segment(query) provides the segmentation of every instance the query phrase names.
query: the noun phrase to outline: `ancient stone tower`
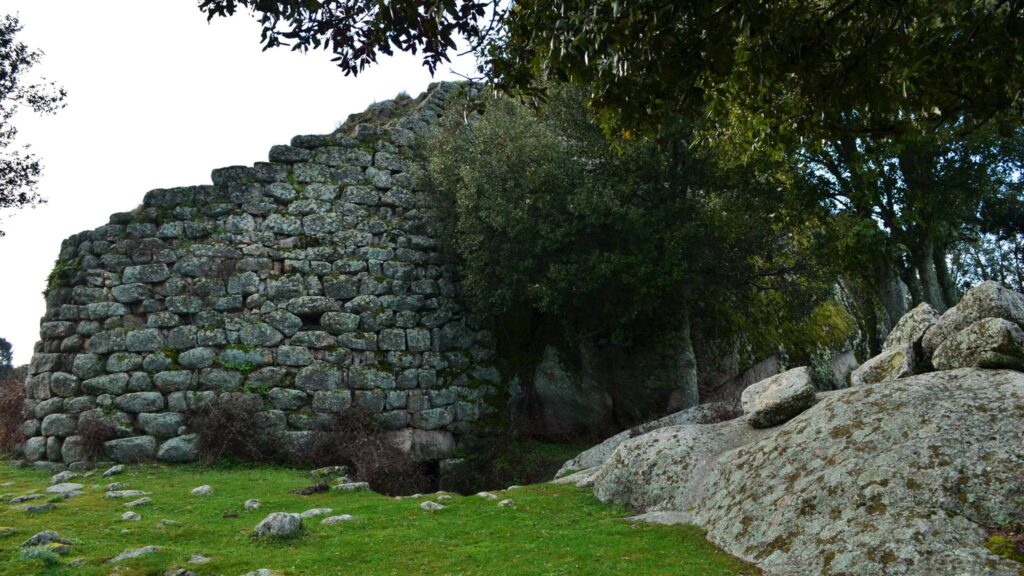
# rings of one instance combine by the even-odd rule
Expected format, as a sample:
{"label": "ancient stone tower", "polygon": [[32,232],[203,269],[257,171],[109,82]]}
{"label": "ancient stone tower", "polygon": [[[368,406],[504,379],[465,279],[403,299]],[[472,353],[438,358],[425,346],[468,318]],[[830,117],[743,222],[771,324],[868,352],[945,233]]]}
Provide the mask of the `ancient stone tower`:
{"label": "ancient stone tower", "polygon": [[331,415],[359,407],[375,412],[407,450],[426,460],[443,460],[488,409],[483,399],[498,381],[492,335],[459,304],[456,279],[425,227],[421,200],[414,191],[411,145],[443,111],[446,100],[459,85],[438,84],[416,99],[406,97],[374,105],[329,135],[296,136],[289,145],[272,147],[268,162],[213,170],[213,185],[150,191],[136,210],[112,215],[109,224],[65,239],[47,294],[47,307],[27,382],[29,415],[23,452],[27,459],[72,463],[85,458],[78,433],[86,419],[99,419],[114,427],[119,437],[104,444],[105,457],[120,461],[146,460],[187,461],[196,458],[196,438],[184,415],[190,408],[213,397],[256,406],[261,425],[298,445]]}

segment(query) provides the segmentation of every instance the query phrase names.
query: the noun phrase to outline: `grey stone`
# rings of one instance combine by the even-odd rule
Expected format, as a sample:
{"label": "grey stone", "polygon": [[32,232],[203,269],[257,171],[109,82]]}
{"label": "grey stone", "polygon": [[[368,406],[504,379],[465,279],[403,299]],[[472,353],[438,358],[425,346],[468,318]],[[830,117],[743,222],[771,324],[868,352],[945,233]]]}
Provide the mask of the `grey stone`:
{"label": "grey stone", "polygon": [[967,326],[954,336],[943,341],[934,352],[932,363],[937,370],[946,370],[971,367],[990,368],[1006,368],[1024,371],[1024,332],[1017,324],[1001,318],[985,318]]}
{"label": "grey stone", "polygon": [[126,390],[129,379],[129,375],[121,373],[95,377],[85,380],[82,384],[82,390],[87,394],[94,394],[92,395],[105,394],[120,395]]}
{"label": "grey stone", "polygon": [[126,284],[143,283],[157,283],[162,282],[169,277],[170,272],[166,264],[159,263],[126,267],[122,275],[122,282]]}
{"label": "grey stone", "polygon": [[188,371],[166,371],[156,373],[152,379],[157,389],[164,393],[169,393],[187,390],[191,388],[194,380],[193,372]]}
{"label": "grey stone", "polygon": [[241,386],[244,376],[240,373],[235,371],[212,368],[201,370],[199,381],[205,389],[209,389],[223,391],[229,391],[236,390]]}
{"label": "grey stone", "polygon": [[46,438],[41,436],[35,436],[27,439],[24,443],[22,448],[22,452],[26,460],[33,462],[44,459],[46,455]]}
{"label": "grey stone", "polygon": [[943,313],[938,322],[923,336],[922,345],[927,357],[931,357],[943,342],[955,337],[957,333],[978,321],[987,318],[1001,318],[1024,327],[1024,296],[1006,288],[996,282],[987,281],[980,284],[969,290],[957,305]]}
{"label": "grey stone", "polygon": [[151,436],[137,436],[133,437],[112,440],[104,443],[104,449],[106,454],[111,460],[124,463],[134,463],[152,459],[156,453],[157,442],[155,438]]}
{"label": "grey stone", "polygon": [[454,420],[454,415],[453,411],[447,408],[433,408],[414,413],[412,417],[412,423],[415,427],[426,430],[432,430],[450,425]]}
{"label": "grey stone", "polygon": [[340,371],[327,364],[318,363],[306,367],[299,371],[295,381],[296,387],[307,392],[334,390],[343,386],[343,378]]}
{"label": "grey stone", "polygon": [[147,434],[160,438],[168,438],[177,435],[179,429],[186,423],[183,415],[175,412],[162,412],[160,413],[140,413],[138,416],[138,425],[141,430]]}
{"label": "grey stone", "polygon": [[104,364],[101,356],[94,354],[78,354],[74,357],[72,371],[73,375],[83,380],[93,378],[102,375],[104,371]]}
{"label": "grey stone", "polygon": [[264,518],[256,527],[254,533],[256,537],[261,538],[282,539],[296,537],[302,528],[302,520],[299,514],[279,512],[275,512]]}
{"label": "grey stone", "polygon": [[938,314],[928,303],[922,303],[901,317],[887,337],[883,346],[883,351],[899,349],[909,346],[913,348],[919,346],[924,335],[940,319]]}
{"label": "grey stone", "polygon": [[750,415],[749,423],[756,428],[766,428],[784,423],[812,405],[815,400],[815,391],[810,370],[806,367],[798,367],[768,378],[749,386],[742,392],[741,401],[744,412]]}
{"label": "grey stone", "polygon": [[273,388],[268,393],[268,399],[275,408],[282,410],[296,410],[307,404],[309,400],[309,396],[304,391],[285,388]]}
{"label": "grey stone", "polygon": [[338,310],[339,304],[334,300],[330,298],[319,296],[302,296],[288,301],[287,307],[289,312],[299,316],[320,316],[324,313]]}
{"label": "grey stone", "polygon": [[137,370],[142,367],[142,357],[136,354],[126,353],[113,353],[107,358],[106,365],[107,372],[115,373],[120,372],[127,372]]}
{"label": "grey stone", "polygon": [[126,349],[133,352],[150,352],[158,350],[164,347],[164,340],[159,330],[155,329],[143,329],[128,332],[125,337]]}
{"label": "grey stone", "polygon": [[65,414],[55,413],[47,416],[42,420],[41,427],[41,434],[45,436],[52,436],[65,437],[73,435],[77,426],[77,419],[71,416]]}
{"label": "grey stone", "polygon": [[347,390],[331,390],[329,391],[317,391],[313,393],[312,405],[313,411],[321,413],[341,413],[347,410],[351,405],[351,392]]}
{"label": "grey stone", "polygon": [[157,454],[157,459],[163,462],[176,463],[184,463],[193,462],[199,459],[199,453],[198,444],[199,438],[197,434],[189,434],[172,438],[162,443]]}
{"label": "grey stone", "polygon": [[134,393],[129,393],[119,396],[115,400],[115,404],[122,410],[129,413],[154,412],[162,410],[165,405],[164,398],[162,394],[158,392],[136,392]]}
{"label": "grey stone", "polygon": [[917,370],[914,349],[909,344],[904,346],[891,348],[870,359],[856,369],[851,374],[851,386],[860,386],[903,378],[913,375]]}
{"label": "grey stone", "polygon": [[276,349],[277,364],[287,366],[307,366],[313,362],[313,357],[308,348],[296,346],[281,346]]}
{"label": "grey stone", "polygon": [[353,332],[358,328],[360,320],[358,315],[342,312],[327,312],[321,318],[320,323],[323,328],[334,335]]}
{"label": "grey stone", "polygon": [[145,546],[124,551],[119,554],[107,562],[109,564],[116,564],[125,561],[157,553],[162,549],[156,546]]}

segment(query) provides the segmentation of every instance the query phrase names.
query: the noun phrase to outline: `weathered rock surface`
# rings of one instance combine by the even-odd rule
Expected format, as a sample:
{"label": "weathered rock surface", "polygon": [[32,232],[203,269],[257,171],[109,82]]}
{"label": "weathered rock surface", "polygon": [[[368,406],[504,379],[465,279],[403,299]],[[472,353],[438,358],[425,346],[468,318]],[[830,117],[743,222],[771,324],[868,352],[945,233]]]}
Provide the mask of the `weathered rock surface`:
{"label": "weathered rock surface", "polygon": [[556,479],[565,476],[572,472],[577,472],[598,466],[607,460],[618,446],[627,440],[645,433],[662,428],[687,424],[702,424],[721,420],[723,414],[729,415],[733,408],[723,403],[712,403],[697,406],[680,411],[619,433],[584,451],[572,459],[564,463],[556,475]]}
{"label": "weathered rock surface", "polygon": [[766,428],[784,423],[812,405],[815,400],[815,391],[809,367],[798,367],[758,382],[745,389],[741,396],[741,404],[745,413],[750,416],[749,421],[750,425],[756,428]]}
{"label": "weathered rock surface", "polygon": [[915,347],[920,346],[922,339],[927,331],[939,321],[939,315],[928,303],[922,303],[902,316],[890,332],[883,345],[882,351],[901,349],[907,346]]}
{"label": "weathered rock surface", "polygon": [[268,514],[256,527],[254,532],[255,536],[261,538],[265,537],[269,538],[278,539],[290,538],[296,536],[302,528],[302,519],[299,514],[279,512]]}
{"label": "weathered rock surface", "polygon": [[594,493],[603,499],[626,503],[642,511],[670,511],[706,529],[709,539],[734,554],[754,561],[774,575],[836,574],[861,575],[979,574],[1017,576],[1022,566],[987,551],[985,527],[999,526],[1019,517],[1024,504],[1024,373],[971,368],[931,373],[834,392],[822,397],[818,403],[781,427],[760,431],[761,438],[714,457],[699,448],[728,433],[715,427],[736,427],[738,423],[664,429],[626,442],[600,470]]}
{"label": "weathered rock surface", "polygon": [[602,501],[623,503],[635,509],[648,510],[687,510],[701,500],[705,480],[713,463],[724,452],[751,442],[768,433],[750,426],[747,416],[736,420],[715,424],[670,426],[632,438],[620,444],[607,461],[599,467],[593,481],[595,496]]}
{"label": "weathered rock surface", "polygon": [[971,324],[938,346],[931,360],[937,370],[946,370],[968,367],[1024,369],[1024,332],[1017,324],[1001,318],[986,318]]}
{"label": "weathered rock surface", "polygon": [[926,333],[922,341],[923,348],[928,357],[932,357],[940,346],[946,341],[956,337],[957,333],[978,321],[987,318],[1002,318],[1024,328],[1024,295],[1008,289],[996,282],[982,282],[968,291],[957,305],[944,312],[935,326]]}
{"label": "weathered rock surface", "polygon": [[860,386],[904,378],[913,375],[916,368],[914,348],[910,345],[902,345],[885,351],[870,359],[853,371],[851,375],[851,386]]}

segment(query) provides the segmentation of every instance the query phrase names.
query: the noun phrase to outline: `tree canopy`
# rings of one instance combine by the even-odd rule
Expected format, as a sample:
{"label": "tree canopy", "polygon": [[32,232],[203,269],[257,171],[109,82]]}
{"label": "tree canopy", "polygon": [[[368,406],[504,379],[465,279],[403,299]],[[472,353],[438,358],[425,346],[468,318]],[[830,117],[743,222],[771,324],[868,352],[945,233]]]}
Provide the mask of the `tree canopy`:
{"label": "tree canopy", "polygon": [[663,120],[687,111],[712,117],[714,134],[769,148],[850,129],[850,114],[858,113],[857,133],[879,136],[959,117],[967,128],[993,120],[1005,124],[1024,107],[1024,3],[1003,1],[935,0],[786,0],[765,3],[759,0],[587,0],[447,0],[440,2],[353,0],[203,0],[199,6],[209,17],[233,15],[240,7],[260,16],[266,48],[290,43],[293,49],[326,48],[346,73],[355,74],[394,49],[423,54],[424,64],[433,71],[450,57],[460,36],[477,53],[483,73],[498,86],[510,92],[536,93],[548,79],[557,79],[587,86],[605,125],[626,130],[656,128]]}
{"label": "tree canopy", "polygon": [[7,15],[0,17],[0,209],[19,208],[43,201],[35,189],[41,170],[40,160],[29,151],[27,146],[15,148],[15,140],[18,132],[12,121],[20,108],[26,107],[37,113],[53,113],[64,106],[65,90],[46,80],[32,81],[26,77],[30,69],[40,61],[42,53],[27,46],[16,38],[22,27],[16,17]]}

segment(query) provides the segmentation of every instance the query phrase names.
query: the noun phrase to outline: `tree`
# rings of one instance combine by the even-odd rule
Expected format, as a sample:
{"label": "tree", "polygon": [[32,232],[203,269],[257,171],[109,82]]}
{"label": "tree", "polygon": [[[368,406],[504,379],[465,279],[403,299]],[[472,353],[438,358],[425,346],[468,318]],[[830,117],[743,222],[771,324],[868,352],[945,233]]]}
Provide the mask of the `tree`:
{"label": "tree", "polygon": [[64,106],[65,91],[53,83],[42,80],[35,82],[29,81],[26,76],[32,67],[40,61],[43,53],[31,49],[15,38],[22,29],[16,16],[7,15],[0,18],[0,209],[18,208],[35,204],[42,201],[35,188],[41,173],[41,165],[39,159],[30,153],[27,146],[12,150],[18,132],[12,122],[19,109],[26,107],[37,113],[46,114],[53,113]]}
{"label": "tree", "polygon": [[8,375],[13,369],[13,354],[12,345],[4,338],[0,337],[0,379],[2,379]]}
{"label": "tree", "polygon": [[203,0],[199,7],[210,17],[231,15],[241,7],[260,15],[266,48],[290,43],[294,49],[327,48],[344,72],[355,74],[394,49],[424,53],[424,62],[432,71],[449,57],[461,35],[476,52],[487,77],[506,91],[537,93],[550,78],[585,85],[606,126],[628,131],[655,130],[662,122],[677,115],[711,113],[710,133],[743,143],[736,149],[765,148],[780,150],[791,143],[838,133],[854,110],[861,113],[860,133],[877,137],[961,117],[967,129],[993,120],[1012,127],[1024,103],[1018,96],[1024,88],[1024,5],[1018,2],[963,0],[850,1],[846,0],[695,0],[684,2],[673,0],[446,0],[441,2],[354,0]]}

